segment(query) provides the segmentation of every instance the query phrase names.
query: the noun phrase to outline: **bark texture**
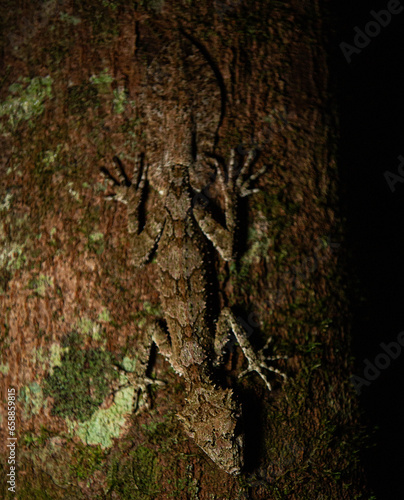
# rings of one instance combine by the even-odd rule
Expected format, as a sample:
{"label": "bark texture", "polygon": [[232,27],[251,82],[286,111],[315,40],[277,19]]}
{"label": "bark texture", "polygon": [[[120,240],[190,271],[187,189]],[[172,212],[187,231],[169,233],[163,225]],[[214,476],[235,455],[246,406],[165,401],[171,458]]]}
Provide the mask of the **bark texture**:
{"label": "bark texture", "polygon": [[[16,498],[185,499],[369,499],[358,456],[364,437],[357,423],[355,396],[350,380],[349,316],[345,291],[343,234],[337,208],[336,123],[329,85],[326,53],[327,9],[320,1],[197,1],[52,0],[2,3],[0,116],[1,164],[0,221],[1,386],[1,497],[15,498],[6,488],[6,388],[15,387],[17,394],[18,465]],[[117,376],[116,365],[136,374],[149,349],[144,340],[146,320],[162,317],[155,281],[156,271],[153,261],[140,270],[129,266],[127,219],[123,206],[105,202],[106,184],[99,169],[110,165],[116,155],[130,168],[140,154],[149,165],[150,181],[158,185],[158,168],[166,161],[187,160],[195,164],[192,182],[202,191],[206,204],[219,214],[223,206],[207,160],[212,153],[226,160],[234,147],[240,156],[259,147],[261,165],[268,164],[268,172],[259,179],[260,191],[239,207],[238,261],[228,266],[212,252],[212,273],[217,309],[229,305],[240,319],[253,346],[258,349],[273,335],[273,354],[289,356],[278,364],[289,380],[269,394],[261,380],[253,375],[237,381],[233,375],[243,368],[243,356],[235,345],[228,356],[229,380],[241,402],[246,439],[246,469],[237,479],[218,469],[184,433],[175,415],[184,398],[184,384],[158,353],[149,365],[149,373],[168,383],[150,391],[151,407]],[[145,201],[145,214],[154,207],[152,194]],[[144,411],[133,412],[133,402]]]}

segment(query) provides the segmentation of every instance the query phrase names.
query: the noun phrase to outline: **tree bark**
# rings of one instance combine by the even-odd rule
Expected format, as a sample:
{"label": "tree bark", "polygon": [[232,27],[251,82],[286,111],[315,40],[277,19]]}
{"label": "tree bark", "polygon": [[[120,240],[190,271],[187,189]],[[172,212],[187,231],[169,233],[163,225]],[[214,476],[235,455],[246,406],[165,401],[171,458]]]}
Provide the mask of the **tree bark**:
{"label": "tree bark", "polygon": [[[317,0],[291,3],[230,0],[208,2],[150,0],[130,3],[118,0],[63,1],[3,3],[1,117],[1,292],[2,498],[14,498],[7,485],[7,388],[16,390],[17,465],[16,498],[195,499],[231,498],[260,499],[334,499],[371,498],[358,456],[367,436],[360,427],[352,384],[343,228],[338,212],[337,123],[325,49],[329,14],[326,5]],[[271,394],[255,374],[237,381],[235,374],[243,369],[243,355],[236,345],[227,356],[228,377],[242,406],[246,440],[245,469],[239,478],[222,472],[185,434],[175,415],[184,399],[184,385],[161,355],[155,352],[147,371],[167,384],[149,391],[150,407],[117,377],[116,364],[130,371],[146,357],[145,323],[152,318],[161,318],[154,260],[139,270],[130,266],[127,215],[123,207],[105,200],[106,184],[100,169],[109,167],[115,155],[130,170],[140,156],[147,164],[151,183],[159,185],[159,167],[169,160],[190,162],[193,182],[208,206],[220,214],[224,206],[216,182],[212,181],[209,160],[213,155],[226,161],[233,148],[240,159],[252,150],[259,152],[257,167],[269,166],[256,183],[260,190],[240,205],[236,262],[228,266],[212,250],[212,275],[217,307],[231,306],[257,351],[271,335],[273,354],[288,357],[275,365],[289,376],[285,384],[275,376]],[[145,199],[144,219],[154,208],[153,192]]]}

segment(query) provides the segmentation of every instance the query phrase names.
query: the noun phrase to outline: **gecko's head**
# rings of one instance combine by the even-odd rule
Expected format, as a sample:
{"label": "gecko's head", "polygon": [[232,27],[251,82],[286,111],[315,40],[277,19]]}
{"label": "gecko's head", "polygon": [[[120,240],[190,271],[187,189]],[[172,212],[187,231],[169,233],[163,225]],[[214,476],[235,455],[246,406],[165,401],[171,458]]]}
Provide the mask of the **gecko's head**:
{"label": "gecko's head", "polygon": [[230,474],[239,474],[243,465],[243,452],[244,444],[242,435],[237,433],[237,425],[239,414],[238,409],[231,390],[216,388],[212,386],[204,386],[198,389],[194,388],[188,398],[186,407],[179,417],[183,424],[187,433],[195,442],[211,459],[215,464]]}

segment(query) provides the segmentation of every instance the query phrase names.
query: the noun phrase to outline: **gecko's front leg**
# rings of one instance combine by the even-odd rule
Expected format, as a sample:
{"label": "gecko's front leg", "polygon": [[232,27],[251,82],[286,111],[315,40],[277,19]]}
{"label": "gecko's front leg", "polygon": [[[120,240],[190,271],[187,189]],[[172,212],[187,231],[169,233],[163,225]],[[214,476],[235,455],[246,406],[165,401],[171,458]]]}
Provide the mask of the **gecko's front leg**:
{"label": "gecko's front leg", "polygon": [[149,410],[151,406],[150,386],[154,385],[165,386],[166,382],[153,377],[149,370],[151,370],[150,363],[150,357],[152,350],[152,337],[148,335],[145,344],[138,348],[135,359],[124,358],[121,362],[116,363],[115,367],[120,377],[119,384],[114,392],[114,395],[126,387],[134,387],[133,408],[134,415],[144,410]]}
{"label": "gecko's front leg", "polygon": [[266,345],[256,354],[248,340],[245,332],[230,309],[225,307],[221,312],[217,323],[215,348],[217,357],[220,358],[229,330],[231,330],[247,361],[248,366],[243,372],[239,374],[239,379],[251,372],[256,372],[262,379],[265,383],[269,391],[273,390],[265,372],[270,371],[280,375],[285,381],[287,376],[278,369],[271,366],[267,362],[280,359],[286,359],[286,356],[274,356],[268,357],[263,354],[272,340],[271,336],[267,341]]}

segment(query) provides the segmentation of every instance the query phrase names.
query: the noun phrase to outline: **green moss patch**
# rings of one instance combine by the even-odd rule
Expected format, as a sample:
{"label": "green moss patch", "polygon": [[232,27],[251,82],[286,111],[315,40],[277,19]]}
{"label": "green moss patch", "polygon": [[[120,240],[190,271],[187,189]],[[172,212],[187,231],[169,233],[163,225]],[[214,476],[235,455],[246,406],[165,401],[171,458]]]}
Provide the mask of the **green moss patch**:
{"label": "green moss patch", "polygon": [[33,119],[43,113],[45,108],[44,104],[46,99],[52,97],[52,80],[50,76],[45,77],[35,77],[31,80],[28,78],[20,78],[17,82],[12,84],[9,88],[10,95],[0,105],[0,118],[4,117],[8,119],[0,122],[0,132],[7,131],[14,131],[20,123],[26,121],[33,127]]}
{"label": "green moss patch", "polygon": [[91,476],[95,471],[101,468],[105,457],[105,454],[100,446],[86,446],[82,444],[78,444],[73,454],[73,461],[70,467],[71,472],[80,480],[84,480]]}
{"label": "green moss patch", "polygon": [[120,436],[123,427],[127,418],[131,412],[133,407],[134,387],[126,387],[116,392],[114,399],[114,403],[107,409],[99,409],[93,413],[91,417],[88,421],[71,426],[73,431],[77,434],[84,443],[91,445],[100,445],[104,448],[111,447],[113,443],[112,439]]}
{"label": "green moss patch", "polygon": [[158,481],[159,470],[157,457],[157,453],[153,450],[144,446],[139,446],[131,451],[126,459],[122,460],[123,457],[116,457],[113,462],[108,474],[108,481],[110,489],[116,493],[122,495],[119,497],[131,500],[148,500],[157,496],[160,492]]}
{"label": "green moss patch", "polygon": [[29,419],[33,415],[40,413],[41,408],[46,406],[46,402],[43,391],[40,385],[36,382],[32,382],[32,383],[28,385],[21,388],[19,392],[18,399],[22,404],[23,408],[23,417],[25,420]]}
{"label": "green moss patch", "polygon": [[53,397],[54,401],[52,413],[61,417],[72,418],[81,422],[89,420],[108,394],[110,383],[117,375],[113,367],[111,354],[100,349],[81,349],[77,335],[71,334],[65,342],[68,351],[63,354],[60,366],[55,367],[52,374],[47,377],[44,382],[44,395]]}

